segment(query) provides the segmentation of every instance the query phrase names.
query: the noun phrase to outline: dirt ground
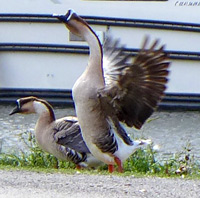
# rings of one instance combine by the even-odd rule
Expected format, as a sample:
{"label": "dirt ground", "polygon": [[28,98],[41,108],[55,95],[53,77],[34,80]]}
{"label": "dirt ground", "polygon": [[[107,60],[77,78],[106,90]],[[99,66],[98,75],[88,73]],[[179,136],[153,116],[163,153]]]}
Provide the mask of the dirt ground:
{"label": "dirt ground", "polygon": [[128,198],[126,197],[135,198],[200,198],[200,180],[190,180],[181,178],[177,179],[173,178],[163,178],[151,177],[137,178],[133,176],[124,176],[126,177],[111,175],[89,175],[77,173],[73,175],[57,173],[45,173],[26,171],[18,171],[0,170],[0,198],[47,198],[84,198],[121,198]]}

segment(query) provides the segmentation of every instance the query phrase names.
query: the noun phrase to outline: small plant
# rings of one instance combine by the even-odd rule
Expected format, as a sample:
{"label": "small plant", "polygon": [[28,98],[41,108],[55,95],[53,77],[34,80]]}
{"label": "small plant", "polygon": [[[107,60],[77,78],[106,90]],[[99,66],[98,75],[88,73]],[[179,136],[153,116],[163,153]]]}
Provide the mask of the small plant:
{"label": "small plant", "polygon": [[186,146],[184,148],[183,152],[179,154],[178,158],[179,162],[179,166],[177,168],[175,172],[178,175],[183,175],[181,176],[190,175],[200,175],[200,165],[195,159],[194,155],[191,154],[192,148],[191,149],[191,144],[188,142]]}
{"label": "small plant", "polygon": [[186,144],[188,145],[185,147],[183,152],[174,155],[168,159],[158,161],[157,159],[157,155],[158,155],[157,151],[153,149],[153,145],[148,146],[147,149],[140,149],[133,154],[124,164],[125,171],[129,172],[133,172],[147,174],[153,175],[152,174],[167,176],[171,176],[182,175],[180,176],[191,175],[200,176],[200,167],[198,162],[193,159],[195,159],[193,155],[191,155],[191,151],[190,144]]}
{"label": "small plant", "polygon": [[[149,145],[144,149],[140,149],[135,152],[124,164],[124,169],[125,173],[131,174],[135,174],[135,173],[152,175],[169,176],[181,176],[183,177],[187,175],[190,176],[200,176],[200,165],[195,159],[194,155],[191,154],[192,149],[189,143],[184,147],[183,152],[175,154],[168,159],[162,160],[158,160],[158,152],[154,148],[153,144]],[[21,150],[19,154],[8,154],[0,153],[0,165],[6,166],[23,167],[27,167],[34,168],[32,167],[43,168],[47,168],[51,169],[56,168],[75,169],[75,165],[72,163],[64,161],[59,161],[53,156],[47,153],[42,151],[38,146],[35,139],[33,132],[27,132],[19,134],[22,140],[28,151]],[[105,165],[100,167],[99,166],[99,171],[107,170],[107,166]]]}
{"label": "small plant", "polygon": [[29,167],[48,168],[73,168],[75,167],[73,163],[62,161],[60,161],[52,155],[41,150],[38,146],[36,142],[34,134],[30,132],[26,132],[19,134],[23,142],[28,149],[26,151],[20,150],[21,151],[17,154],[7,154],[1,153],[0,156],[0,165],[8,165],[22,167]]}

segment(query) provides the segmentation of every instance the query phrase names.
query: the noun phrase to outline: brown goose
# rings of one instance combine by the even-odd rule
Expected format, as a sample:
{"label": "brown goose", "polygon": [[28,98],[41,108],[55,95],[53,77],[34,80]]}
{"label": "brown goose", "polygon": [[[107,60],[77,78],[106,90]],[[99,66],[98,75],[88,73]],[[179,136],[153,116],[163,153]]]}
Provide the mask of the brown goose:
{"label": "brown goose", "polygon": [[77,118],[72,116],[66,117],[61,118],[56,120],[52,106],[46,101],[32,96],[19,99],[16,101],[17,106],[11,111],[10,116],[16,113],[27,114],[35,113],[39,114],[39,118],[37,121],[35,128],[35,136],[39,146],[45,151],[53,155],[59,159],[64,160],[70,161],[76,164],[77,168],[84,167],[96,167],[103,163],[102,162],[93,157],[88,148],[83,140],[80,130],[79,124]]}
{"label": "brown goose", "polygon": [[123,48],[117,48],[117,44],[108,39],[106,46],[107,50],[103,55],[102,46],[97,36],[90,26],[84,20],[71,10],[69,10],[66,15],[53,15],[63,22],[70,31],[76,35],[81,37],[87,41],[90,49],[90,53],[87,67],[83,73],[76,82],[73,88],[73,95],[76,111],[83,137],[92,154],[98,159],[108,164],[109,172],[113,172],[114,168],[114,164],[118,164],[118,171],[123,172],[122,163],[141,145],[147,144],[150,141],[135,141],[130,139],[120,122],[124,123],[129,127],[133,127],[140,129],[145,122],[153,112],[161,99],[166,88],[169,62],[167,61],[167,57],[163,50],[164,46],[158,47],[158,39],[147,49],[147,40],[146,38],[141,50],[135,58],[129,64],[129,56],[124,55]]}

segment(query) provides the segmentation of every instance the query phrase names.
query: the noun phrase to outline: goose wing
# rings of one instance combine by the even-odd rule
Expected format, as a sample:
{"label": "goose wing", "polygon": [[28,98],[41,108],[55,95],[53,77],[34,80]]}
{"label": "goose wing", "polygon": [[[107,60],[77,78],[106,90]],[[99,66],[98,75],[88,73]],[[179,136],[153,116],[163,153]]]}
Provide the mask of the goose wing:
{"label": "goose wing", "polygon": [[74,150],[81,153],[90,153],[90,152],[83,139],[81,133],[80,127],[78,121],[76,117],[67,117],[57,120],[57,122],[54,128],[54,137],[57,143]]}
{"label": "goose wing", "polygon": [[[167,60],[167,56],[164,52],[164,46],[158,47],[158,40],[154,41],[152,45],[147,49],[148,37],[146,37],[143,44],[141,49],[136,57],[130,62],[130,55],[126,55],[122,46],[119,45],[119,41],[113,41],[109,36],[104,45],[104,52],[103,65],[104,69],[105,85],[104,89],[99,90],[99,93],[98,93],[102,107],[107,114],[113,116],[113,113],[117,119],[125,124],[130,127],[134,126],[135,128],[140,129],[148,117],[152,114],[158,103],[161,99],[163,95],[166,88],[167,79],[168,73],[169,62]],[[121,136],[124,134],[120,134]]]}

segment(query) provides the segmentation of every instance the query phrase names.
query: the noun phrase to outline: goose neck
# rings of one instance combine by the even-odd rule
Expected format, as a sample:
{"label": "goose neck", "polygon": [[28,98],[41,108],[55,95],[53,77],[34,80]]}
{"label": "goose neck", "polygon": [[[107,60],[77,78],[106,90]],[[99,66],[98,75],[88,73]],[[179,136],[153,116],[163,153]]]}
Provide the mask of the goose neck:
{"label": "goose neck", "polygon": [[90,51],[88,65],[87,72],[91,72],[93,75],[97,74],[99,75],[100,73],[102,77],[103,76],[102,63],[102,47],[100,42],[97,36],[93,31],[92,29],[88,28],[88,30],[84,32],[84,37],[87,42],[89,46]]}
{"label": "goose neck", "polygon": [[48,103],[44,102],[36,102],[35,101],[34,106],[36,112],[39,116],[39,118],[37,122],[38,124],[41,123],[42,125],[45,124],[49,124],[54,121],[55,121],[55,116],[52,108]]}

